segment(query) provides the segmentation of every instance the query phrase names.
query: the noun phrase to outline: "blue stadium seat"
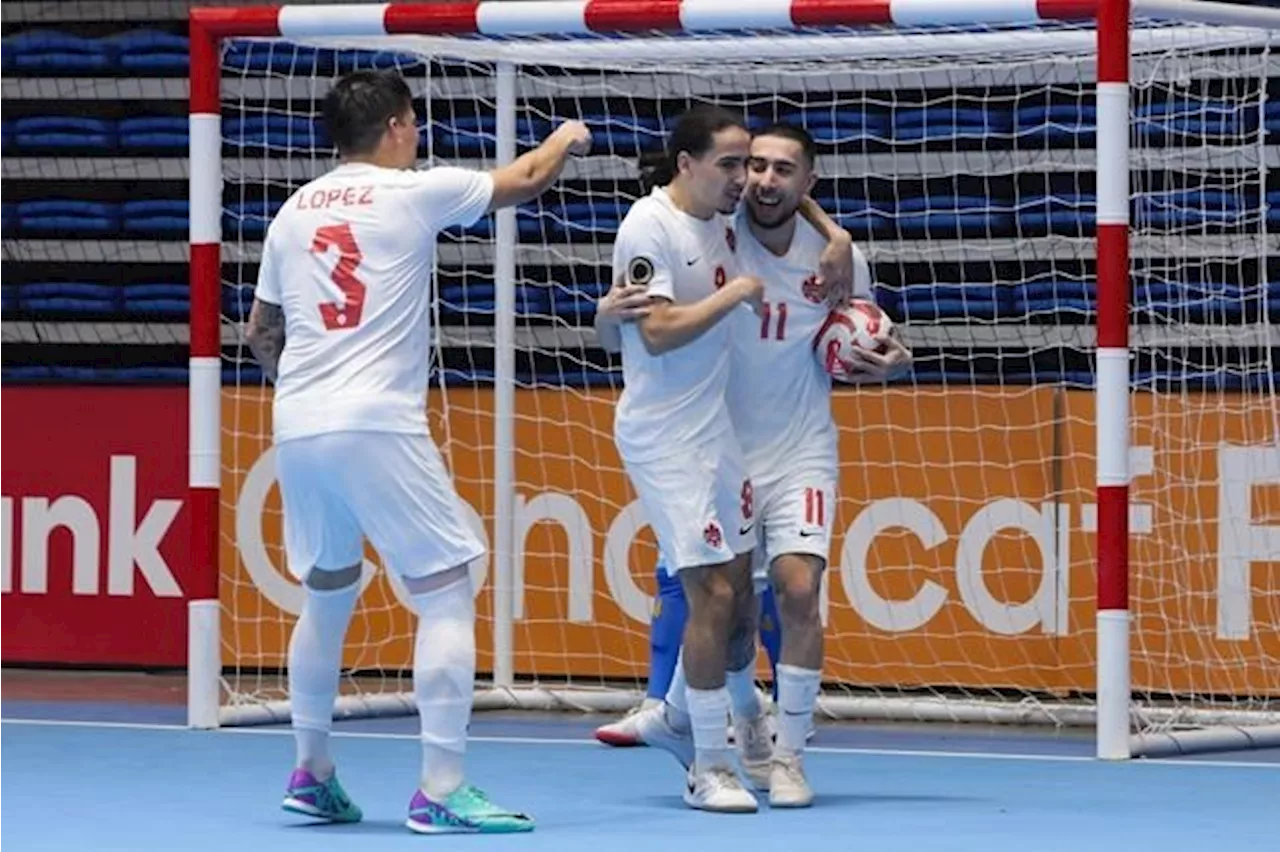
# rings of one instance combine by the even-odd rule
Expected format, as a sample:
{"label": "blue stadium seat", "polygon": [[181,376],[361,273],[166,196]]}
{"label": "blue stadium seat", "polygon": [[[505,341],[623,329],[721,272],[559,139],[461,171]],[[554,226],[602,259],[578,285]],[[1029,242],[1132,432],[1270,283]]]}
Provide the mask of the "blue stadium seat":
{"label": "blue stadium seat", "polygon": [[995,136],[1012,134],[1013,118],[1010,113],[1002,110],[966,107],[947,104],[938,104],[920,108],[900,108],[893,111],[893,140],[897,142],[912,142],[966,139],[990,139]]}
{"label": "blue stadium seat", "polygon": [[[435,118],[431,124],[431,135],[435,154],[444,158],[492,156],[496,153],[496,118],[491,114],[475,116],[451,116],[447,119]],[[542,116],[517,115],[516,128],[517,146],[532,147],[539,143],[562,119],[553,121]]]}
{"label": "blue stadium seat", "polygon": [[17,231],[19,216],[16,204],[10,203],[0,204],[0,232],[5,236],[9,236]]}
{"label": "blue stadium seat", "polygon": [[1238,284],[1219,281],[1159,281],[1145,281],[1135,286],[1132,298],[1131,313],[1138,318],[1151,318],[1167,321],[1199,323],[1240,321],[1251,306],[1255,314],[1262,303],[1263,291],[1255,287],[1249,293]]}
{"label": "blue stadium seat", "polygon": [[1016,135],[1020,142],[1029,143],[1031,147],[1046,145],[1069,145],[1073,147],[1088,147],[1096,144],[1097,112],[1095,104],[1074,103],[1043,106],[1031,106],[1019,108],[1015,114]]}
{"label": "blue stadium seat", "polygon": [[[484,281],[473,281],[466,284],[447,285],[439,289],[439,307],[441,315],[456,318],[492,316],[496,313],[496,292],[494,283]],[[545,318],[551,315],[551,303],[550,288],[545,285],[518,283],[516,287],[516,316]]]}
{"label": "blue stadium seat", "polygon": [[122,302],[122,291],[119,286],[106,284],[73,282],[26,283],[19,286],[18,298],[21,309],[31,314],[52,313],[89,313],[96,314],[118,312]]}
{"label": "blue stadium seat", "polygon": [[595,316],[597,303],[611,285],[607,282],[568,284],[552,284],[550,290],[552,313],[556,316],[573,325],[580,325],[592,322]]}
{"label": "blue stadium seat", "polygon": [[136,366],[128,367],[43,366],[5,366],[0,372],[0,380],[6,382],[36,384],[181,384],[189,380],[187,367]]}
{"label": "blue stadium seat", "polygon": [[120,69],[141,73],[170,72],[185,72],[190,68],[188,38],[160,31],[142,29],[120,33],[109,38],[117,58],[117,65]]}
{"label": "blue stadium seat", "polygon": [[222,313],[233,321],[242,321],[247,319],[252,306],[255,288],[253,284],[241,284],[237,285],[224,285],[222,292]]}
{"label": "blue stadium seat", "polygon": [[186,234],[189,229],[189,203],[185,200],[142,200],[125,202],[121,205],[122,223],[122,232],[132,235],[165,234]]}
{"label": "blue stadium seat", "polygon": [[904,322],[934,321],[947,319],[990,320],[1013,313],[1013,298],[1007,287],[985,283],[939,283],[925,282],[900,288],[896,298],[886,299],[883,306],[893,316],[896,312]]}
{"label": "blue stadium seat", "polygon": [[611,153],[622,156],[638,156],[641,152],[661,149],[665,139],[661,121],[656,118],[614,114],[583,114],[582,119],[593,132],[593,153]]}
{"label": "blue stadium seat", "polygon": [[890,122],[886,115],[858,110],[846,110],[809,106],[797,112],[781,115],[780,119],[787,123],[802,125],[819,145],[840,145],[875,140],[886,140],[889,135]]}
{"label": "blue stadium seat", "polygon": [[28,74],[86,73],[103,72],[111,69],[115,61],[114,46],[99,39],[85,38],[54,30],[31,30],[6,38],[0,46],[0,53],[4,59],[4,71]]}
{"label": "blue stadium seat", "polygon": [[1134,225],[1166,230],[1174,229],[1237,225],[1246,221],[1257,208],[1256,199],[1252,204],[1239,193],[1214,190],[1188,190],[1166,193],[1148,193],[1140,197],[1135,214]]}
{"label": "blue stadium seat", "polygon": [[[1264,125],[1268,136],[1280,134],[1280,100],[1274,99],[1269,99],[1266,103],[1264,109]],[[1276,140],[1270,138],[1269,142],[1274,144]]]}
{"label": "blue stadium seat", "polygon": [[1020,200],[1015,209],[1015,224],[1020,236],[1037,236],[1051,234],[1058,234],[1070,236],[1085,236],[1094,232],[1096,223],[1096,195],[1081,193],[1063,193],[1051,195],[1036,195]]}
{"label": "blue stadium seat", "polygon": [[1034,280],[1015,283],[1010,289],[1013,303],[1011,307],[1012,314],[1021,318],[1052,316],[1061,312],[1077,315],[1082,318],[1093,315],[1096,309],[1096,286],[1093,282],[1063,278],[1053,278],[1046,280]]}
{"label": "blue stadium seat", "polygon": [[19,310],[20,305],[19,294],[19,285],[4,284],[0,286],[0,312],[7,314],[11,312]]}
{"label": "blue stadium seat", "polygon": [[839,225],[847,230],[857,239],[867,240],[879,237],[887,237],[892,235],[894,212],[883,204],[862,199],[825,197],[815,199]]}
{"label": "blue stadium seat", "polygon": [[1196,143],[1240,136],[1258,128],[1258,109],[1241,109],[1233,102],[1204,99],[1178,99],[1138,103],[1133,111],[1135,129],[1140,139],[1148,143]]}
{"label": "blue stadium seat", "polygon": [[18,207],[19,227],[24,234],[51,237],[81,237],[113,234],[119,230],[119,210],[116,204],[75,200],[54,199],[19,202]]}
{"label": "blue stadium seat", "polygon": [[114,121],[74,116],[40,116],[17,119],[11,123],[11,144],[24,154],[47,152],[57,153],[66,150],[87,150],[97,152],[108,152],[116,146],[116,137]]}
{"label": "blue stadium seat", "polygon": [[238,234],[245,237],[260,237],[264,235],[270,221],[284,202],[259,200],[232,204],[224,208],[222,218],[224,235],[229,238]]}
{"label": "blue stadium seat", "polygon": [[331,144],[320,118],[307,115],[291,115],[272,114],[240,116],[229,119],[223,124],[223,141],[225,145],[247,148],[260,148],[280,150],[320,150],[330,148]]}
{"label": "blue stadium seat", "polygon": [[945,195],[929,196],[899,199],[896,211],[896,222],[899,233],[905,238],[925,236],[944,239],[962,236],[998,236],[1013,231],[1014,216],[987,196]]}
{"label": "blue stadium seat", "polygon": [[384,51],[320,48],[275,41],[231,40],[226,43],[223,59],[223,68],[229,71],[240,71],[292,73],[315,73],[321,75],[341,73],[359,68],[392,68],[409,69],[423,66],[423,60],[416,55]]}
{"label": "blue stadium seat", "polygon": [[123,296],[123,309],[128,313],[175,317],[185,317],[189,315],[190,307],[190,289],[188,284],[159,284],[134,284],[125,286]]}
{"label": "blue stadium seat", "polygon": [[117,127],[118,146],[125,151],[187,151],[189,142],[189,120],[184,117],[157,116],[128,118],[119,121]]}
{"label": "blue stadium seat", "polygon": [[621,201],[615,198],[601,198],[593,202],[581,201],[562,203],[550,202],[540,207],[529,205],[521,207],[518,211],[517,222],[521,239],[527,240],[567,240],[587,235],[612,235],[618,230],[625,212]]}

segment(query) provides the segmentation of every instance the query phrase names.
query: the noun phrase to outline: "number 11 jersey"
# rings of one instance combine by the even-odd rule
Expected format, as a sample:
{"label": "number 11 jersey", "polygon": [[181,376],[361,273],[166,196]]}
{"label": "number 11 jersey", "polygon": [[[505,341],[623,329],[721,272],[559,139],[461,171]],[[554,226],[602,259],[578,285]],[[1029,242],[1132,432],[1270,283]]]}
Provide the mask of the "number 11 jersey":
{"label": "number 11 jersey", "polygon": [[470,226],[487,212],[494,188],[490,174],[455,168],[397,170],[361,163],[346,163],[302,187],[285,202],[267,230],[255,298],[282,307],[287,341],[279,362],[274,401],[274,437],[277,442],[335,431],[369,431],[426,434],[425,408],[429,374],[431,292],[436,240],[440,230],[456,225]]}

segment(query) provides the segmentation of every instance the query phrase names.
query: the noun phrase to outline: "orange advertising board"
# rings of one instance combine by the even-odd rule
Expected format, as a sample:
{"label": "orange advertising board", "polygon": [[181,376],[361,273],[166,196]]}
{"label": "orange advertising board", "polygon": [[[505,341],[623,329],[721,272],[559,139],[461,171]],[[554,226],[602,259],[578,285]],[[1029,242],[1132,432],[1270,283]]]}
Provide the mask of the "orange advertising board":
{"label": "orange advertising board", "polygon": [[[841,429],[840,495],[824,613],[828,640],[825,677],[857,686],[1092,691],[1095,534],[1093,395],[1047,388],[923,388],[841,391],[832,403]],[[1280,439],[1270,406],[1249,396],[1134,395],[1131,578],[1134,687],[1158,693],[1280,694]],[[518,675],[565,676],[582,683],[645,677],[655,548],[610,438],[615,395],[610,391],[541,390],[516,393],[515,669]],[[224,391],[222,600],[228,665],[276,667],[282,663],[301,591],[284,572],[279,506],[269,445],[270,397],[253,389]],[[432,395],[431,428],[487,541],[492,541],[492,394],[486,390],[454,389]],[[413,619],[369,551],[368,586],[349,634],[346,665],[368,670],[406,670],[412,655]],[[477,565],[480,671],[491,668],[491,569]]]}

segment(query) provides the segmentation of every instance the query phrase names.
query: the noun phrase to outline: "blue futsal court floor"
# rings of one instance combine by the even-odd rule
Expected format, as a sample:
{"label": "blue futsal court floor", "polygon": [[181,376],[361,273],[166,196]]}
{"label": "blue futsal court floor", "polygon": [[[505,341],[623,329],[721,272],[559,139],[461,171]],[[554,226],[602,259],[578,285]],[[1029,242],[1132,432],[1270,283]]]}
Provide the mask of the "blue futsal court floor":
{"label": "blue futsal court floor", "polygon": [[336,724],[334,750],[345,787],[366,812],[363,824],[315,827],[278,809],[294,752],[289,730],[284,727],[186,731],[180,704],[34,697],[29,689],[11,689],[7,671],[2,702],[0,840],[8,852],[27,850],[194,850],[288,852],[292,850],[515,849],[533,852],[737,850],[1016,850],[1020,852],[1280,850],[1280,750],[1109,764],[1093,760],[1087,732],[1022,731],[1007,728],[822,724],[805,760],[818,798],[812,809],[728,816],[689,811],[681,802],[682,772],[668,755],[649,749],[608,749],[589,738],[600,718],[566,714],[476,714],[469,749],[468,776],[505,806],[527,811],[537,819],[537,831],[523,836],[413,836],[402,824],[419,767],[415,717]]}

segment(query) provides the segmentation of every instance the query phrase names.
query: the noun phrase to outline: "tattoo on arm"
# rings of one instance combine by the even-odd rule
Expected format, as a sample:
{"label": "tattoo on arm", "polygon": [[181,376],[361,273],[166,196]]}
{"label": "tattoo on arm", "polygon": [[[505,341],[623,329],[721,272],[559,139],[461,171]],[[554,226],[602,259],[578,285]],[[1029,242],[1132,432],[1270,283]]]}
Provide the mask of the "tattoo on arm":
{"label": "tattoo on arm", "polygon": [[254,300],[246,332],[246,340],[255,357],[272,383],[276,381],[278,364],[285,342],[285,321],[282,307],[270,303]]}

